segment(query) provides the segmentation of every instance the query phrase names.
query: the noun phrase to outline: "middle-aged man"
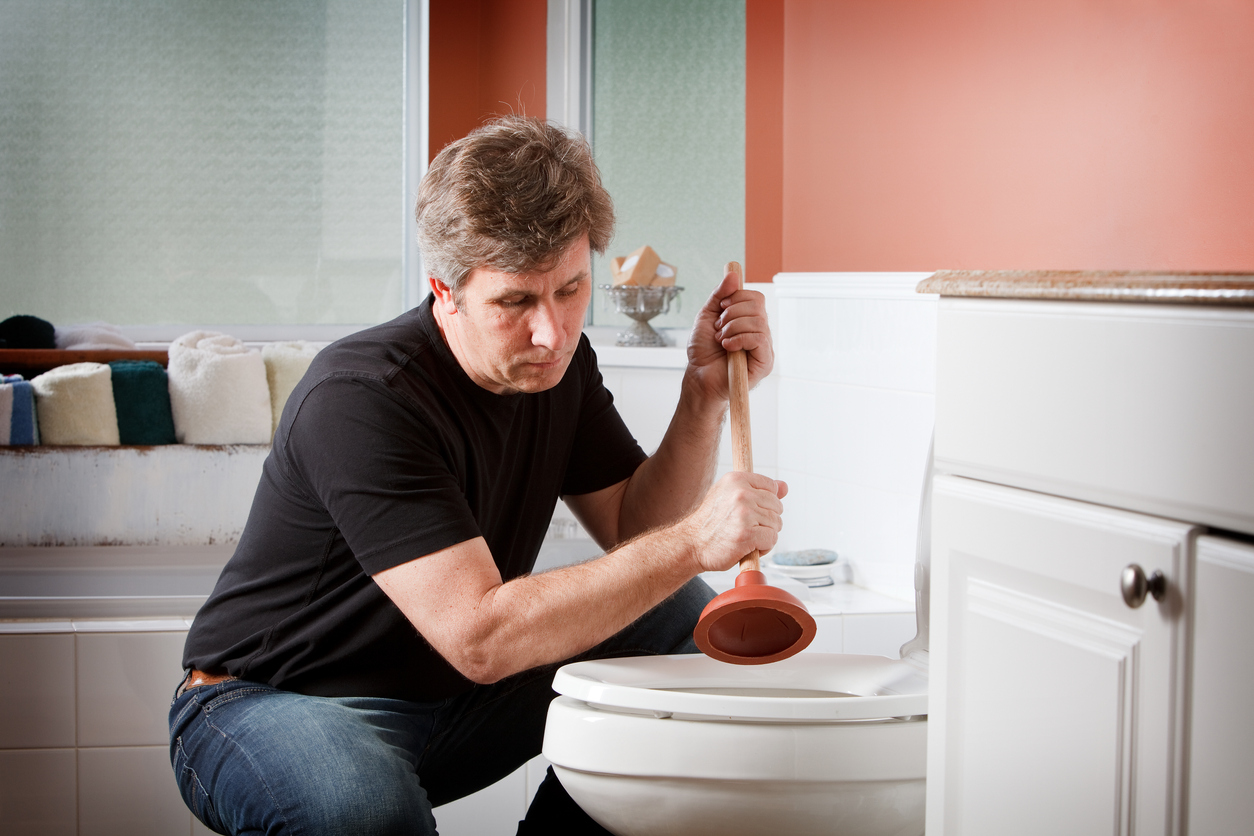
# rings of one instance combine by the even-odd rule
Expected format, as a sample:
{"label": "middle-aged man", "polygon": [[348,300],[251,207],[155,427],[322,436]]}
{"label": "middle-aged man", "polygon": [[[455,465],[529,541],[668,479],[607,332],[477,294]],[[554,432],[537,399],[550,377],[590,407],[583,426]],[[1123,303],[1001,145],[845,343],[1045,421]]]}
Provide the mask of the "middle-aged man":
{"label": "middle-aged man", "polygon": [[[420,243],[432,293],[423,304],[390,322],[343,339],[320,352],[286,405],[239,545],[189,632],[183,660],[186,672],[171,707],[171,758],[183,798],[201,821],[221,833],[434,834],[433,808],[491,784],[539,753],[553,672],[565,660],[621,655],[695,652],[691,632],[712,591],[696,575],[728,568],[750,549],[771,549],[781,525],[783,485],[759,474],[732,473],[713,481],[727,398],[726,351],[747,350],[751,384],[769,373],[773,358],[763,299],[727,274],[695,318],[678,407],[658,451],[646,457],[616,412],[582,328],[592,289],[590,252],[603,252],[611,237],[614,211],[583,139],[540,121],[511,116],[486,126],[441,151],[423,182],[417,207]],[[607,554],[595,560],[534,575],[530,573],[559,495]],[[550,771],[520,828],[521,833],[603,833],[574,803]]]}

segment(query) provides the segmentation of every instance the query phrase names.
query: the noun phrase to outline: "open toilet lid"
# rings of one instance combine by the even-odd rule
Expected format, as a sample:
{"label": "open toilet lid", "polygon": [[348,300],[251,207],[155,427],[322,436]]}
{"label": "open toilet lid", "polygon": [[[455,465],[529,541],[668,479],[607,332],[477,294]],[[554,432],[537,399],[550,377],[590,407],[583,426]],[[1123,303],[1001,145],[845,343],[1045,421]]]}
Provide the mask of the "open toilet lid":
{"label": "open toilet lid", "polygon": [[844,654],[803,653],[789,659],[763,666],[730,665],[701,655],[630,657],[573,663],[559,668],[552,687],[560,694],[599,707],[683,718],[832,722],[927,715],[927,671],[906,660]]}

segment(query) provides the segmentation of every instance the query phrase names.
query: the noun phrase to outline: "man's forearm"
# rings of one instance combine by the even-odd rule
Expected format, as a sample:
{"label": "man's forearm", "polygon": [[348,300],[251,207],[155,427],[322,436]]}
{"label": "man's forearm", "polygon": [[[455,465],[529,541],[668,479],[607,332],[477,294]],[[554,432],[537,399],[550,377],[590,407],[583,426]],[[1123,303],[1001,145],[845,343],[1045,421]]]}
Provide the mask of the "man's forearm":
{"label": "man's forearm", "polygon": [[700,501],[712,483],[716,470],[722,427],[727,411],[727,401],[702,397],[687,373],[682,385],[680,400],[666,433],[656,452],[639,467],[628,482],[620,510],[618,531],[620,542],[653,528],[674,522],[692,510]]}

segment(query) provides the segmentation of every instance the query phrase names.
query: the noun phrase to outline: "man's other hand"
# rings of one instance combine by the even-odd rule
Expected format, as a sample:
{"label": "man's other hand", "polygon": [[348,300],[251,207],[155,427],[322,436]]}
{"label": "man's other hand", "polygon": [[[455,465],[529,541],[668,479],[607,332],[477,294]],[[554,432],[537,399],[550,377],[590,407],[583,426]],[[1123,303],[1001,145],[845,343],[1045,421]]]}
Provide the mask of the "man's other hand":
{"label": "man's other hand", "polygon": [[739,266],[729,264],[724,276],[696,317],[687,350],[689,363],[687,374],[698,386],[702,396],[728,400],[727,353],[738,350],[747,351],[749,382],[752,388],[772,370],[774,357],[772,342],[766,314],[765,297],[759,292],[740,288]]}

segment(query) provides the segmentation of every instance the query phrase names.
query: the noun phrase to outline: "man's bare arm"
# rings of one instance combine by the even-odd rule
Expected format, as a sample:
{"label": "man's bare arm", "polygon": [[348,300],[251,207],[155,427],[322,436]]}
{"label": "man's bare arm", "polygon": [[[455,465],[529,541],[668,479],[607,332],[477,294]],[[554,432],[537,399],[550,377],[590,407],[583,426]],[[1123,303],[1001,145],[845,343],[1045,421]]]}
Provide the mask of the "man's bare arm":
{"label": "man's bare arm", "polygon": [[761,475],[734,473],[723,476],[698,507],[674,525],[640,535],[599,559],[503,583],[484,539],[476,538],[378,573],[373,578],[445,660],[474,682],[491,683],[519,671],[567,659],[607,639],[666,598],[699,572],[727,569],[749,550],[773,548],[781,523],[783,485]]}
{"label": "man's bare arm", "polygon": [[773,351],[763,296],[759,292],[740,289],[739,271],[729,269],[697,316],[688,348],[689,363],[684,376],[679,403],[659,449],[626,481],[592,494],[563,497],[574,513],[597,542],[607,549],[644,531],[674,522],[694,508],[708,490],[716,470],[718,447],[728,402],[727,352],[745,349],[748,355],[751,386],[767,375],[773,366]]}

